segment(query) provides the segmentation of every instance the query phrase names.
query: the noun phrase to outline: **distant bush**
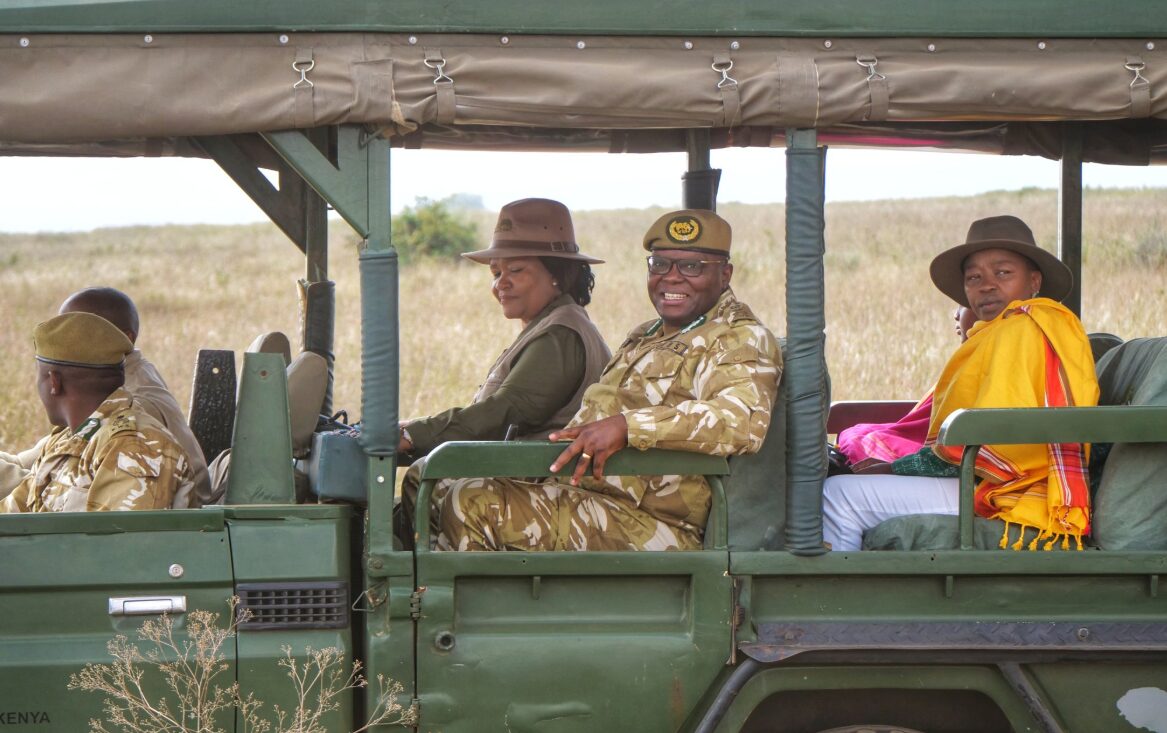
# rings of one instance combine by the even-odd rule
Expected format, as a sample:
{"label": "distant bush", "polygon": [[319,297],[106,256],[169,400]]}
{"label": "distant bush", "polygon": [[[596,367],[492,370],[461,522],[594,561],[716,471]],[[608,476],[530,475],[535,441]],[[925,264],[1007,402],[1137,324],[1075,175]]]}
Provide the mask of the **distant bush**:
{"label": "distant bush", "polygon": [[457,261],[460,254],[477,248],[478,238],[475,226],[461,218],[453,209],[461,207],[460,202],[447,199],[435,201],[418,197],[413,207],[407,207],[393,218],[392,240],[403,260],[408,261],[429,258]]}

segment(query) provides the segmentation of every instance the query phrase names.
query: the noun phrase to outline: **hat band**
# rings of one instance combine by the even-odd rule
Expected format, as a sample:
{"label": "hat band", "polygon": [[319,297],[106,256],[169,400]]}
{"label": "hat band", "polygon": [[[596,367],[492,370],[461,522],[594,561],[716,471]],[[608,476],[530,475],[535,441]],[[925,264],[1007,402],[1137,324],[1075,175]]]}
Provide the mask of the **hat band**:
{"label": "hat band", "polygon": [[502,240],[496,239],[492,241],[491,247],[484,253],[488,253],[492,250],[512,248],[569,253],[574,254],[579,252],[579,247],[575,242],[561,241],[548,242],[544,241],[522,240]]}
{"label": "hat band", "polygon": [[56,360],[38,355],[34,358],[40,362],[52,365],[92,369],[120,369],[124,368],[124,359],[115,364],[103,365],[98,365],[81,363],[62,360]]}

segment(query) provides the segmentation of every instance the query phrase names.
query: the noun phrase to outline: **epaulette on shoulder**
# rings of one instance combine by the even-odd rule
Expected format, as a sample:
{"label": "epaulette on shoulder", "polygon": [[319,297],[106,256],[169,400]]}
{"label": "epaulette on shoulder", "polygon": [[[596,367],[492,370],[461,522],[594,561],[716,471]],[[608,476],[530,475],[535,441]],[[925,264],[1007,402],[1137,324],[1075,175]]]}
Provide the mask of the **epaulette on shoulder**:
{"label": "epaulette on shoulder", "polygon": [[107,422],[109,434],[118,434],[124,432],[133,431],[137,431],[137,418],[132,414],[127,412],[124,412],[113,415]]}
{"label": "epaulette on shoulder", "polygon": [[758,322],[757,318],[748,305],[740,301],[735,300],[725,307],[720,315],[732,325],[743,321]]}

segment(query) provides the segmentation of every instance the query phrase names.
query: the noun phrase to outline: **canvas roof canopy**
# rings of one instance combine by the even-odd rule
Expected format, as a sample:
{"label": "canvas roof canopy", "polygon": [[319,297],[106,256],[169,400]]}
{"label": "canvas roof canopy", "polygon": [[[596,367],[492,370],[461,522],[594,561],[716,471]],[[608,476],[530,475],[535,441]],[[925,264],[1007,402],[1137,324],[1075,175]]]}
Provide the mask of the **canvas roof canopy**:
{"label": "canvas roof canopy", "polygon": [[1090,2],[902,2],[877,14],[852,3],[729,3],[715,9],[695,3],[554,4],[556,12],[528,4],[379,2],[229,4],[216,0],[194,3],[133,0],[119,3],[49,2],[0,11],[0,154],[141,155],[202,155],[186,138],[357,123],[405,147],[642,152],[685,149],[685,129],[709,128],[714,146],[781,144],[787,128],[814,127],[831,144],[904,145],[1059,157],[1064,126],[1073,123],[1082,134],[1084,161],[1142,164],[1167,161],[1167,22],[1152,2],[1126,3],[1103,11]]}

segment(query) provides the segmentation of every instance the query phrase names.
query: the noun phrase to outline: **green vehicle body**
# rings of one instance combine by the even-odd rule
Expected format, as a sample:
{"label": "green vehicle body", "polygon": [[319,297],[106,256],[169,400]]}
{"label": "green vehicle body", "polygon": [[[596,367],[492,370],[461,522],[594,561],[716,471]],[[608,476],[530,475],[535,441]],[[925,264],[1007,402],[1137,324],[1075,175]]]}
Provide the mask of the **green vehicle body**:
{"label": "green vehicle body", "polygon": [[[977,445],[1012,441],[1167,442],[1167,407],[1121,407],[965,412],[948,423],[940,442],[966,447],[960,551],[829,553],[822,548],[820,508],[828,402],[823,354],[823,190],[826,129],[797,125],[779,133],[786,148],[787,363],[780,425],[769,450],[751,461],[628,450],[610,464],[611,473],[706,473],[716,490],[705,550],[673,553],[444,553],[395,547],[391,531],[397,416],[397,269],[388,202],[392,141],[344,121],[310,130],[249,130],[211,134],[171,133],[222,165],[304,251],[309,282],[327,282],[326,204],[361,235],[363,431],[359,447],[317,445],[313,490],[329,504],[295,501],[286,388],[278,356],[246,355],[234,431],[232,469],[225,506],[136,514],[1,516],[0,524],[0,722],[10,731],[79,731],[102,714],[100,697],[65,690],[70,673],[107,660],[106,642],[167,610],[179,627],[194,608],[222,612],[236,595],[262,625],[241,626],[228,655],[234,680],[270,705],[293,702],[278,663],[285,645],[301,660],[309,648],[332,647],[402,685],[422,731],[816,731],[867,724],[931,731],[1139,731],[1131,719],[1142,702],[1167,693],[1167,552],[1008,553],[972,550],[971,463]],[[1134,39],[1167,49],[1167,18],[1156,3],[899,1],[890,7],[833,1],[809,3],[577,3],[361,1],[260,3],[136,1],[9,4],[0,10],[0,39],[175,33],[187,40],[279,32],[618,37],[808,39]],[[557,450],[547,444],[445,444],[425,466],[423,499],[434,479],[462,475],[539,475]],[[1065,119],[1064,223],[1080,211],[1082,141],[1126,121]],[[351,731],[368,715],[366,696],[352,692],[327,722],[328,730]],[[692,171],[704,171],[718,130],[683,129]],[[305,347],[330,352],[331,329],[307,319]],[[1131,134],[1156,151],[1167,123],[1159,116]],[[37,154],[35,141],[7,139],[0,123],[0,144],[19,154]],[[273,160],[288,183],[275,190],[257,174]],[[984,113],[987,124],[1034,121],[1035,116]],[[1080,251],[1069,235],[1062,257],[1080,269]],[[694,186],[688,203],[713,205],[715,196]],[[914,130],[944,131],[959,123],[943,119]],[[64,143],[72,155],[99,138]],[[326,298],[313,312],[331,317]]]}

